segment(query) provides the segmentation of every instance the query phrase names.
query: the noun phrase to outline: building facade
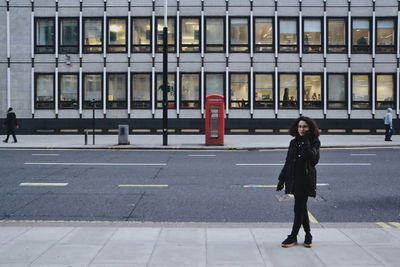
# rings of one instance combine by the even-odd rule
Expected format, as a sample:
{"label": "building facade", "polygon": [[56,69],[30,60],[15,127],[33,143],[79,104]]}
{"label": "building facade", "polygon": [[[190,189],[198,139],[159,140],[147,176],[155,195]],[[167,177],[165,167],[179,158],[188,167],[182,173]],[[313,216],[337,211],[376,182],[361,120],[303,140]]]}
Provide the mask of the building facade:
{"label": "building facade", "polygon": [[[224,96],[228,132],[275,132],[288,127],[288,122],[301,115],[315,118],[325,132],[363,132],[383,128],[382,119],[388,107],[393,108],[397,125],[399,116],[399,26],[400,20],[399,1],[395,0],[168,0],[168,111],[172,133],[200,133],[204,130],[205,99],[208,94],[220,94]],[[130,124],[133,132],[158,132],[162,126],[162,59],[164,0],[0,0],[0,94],[0,109],[4,112],[12,105],[21,119],[23,132],[54,132],[67,133],[80,132],[89,127],[94,106],[98,128],[105,133],[113,131],[119,123]]]}

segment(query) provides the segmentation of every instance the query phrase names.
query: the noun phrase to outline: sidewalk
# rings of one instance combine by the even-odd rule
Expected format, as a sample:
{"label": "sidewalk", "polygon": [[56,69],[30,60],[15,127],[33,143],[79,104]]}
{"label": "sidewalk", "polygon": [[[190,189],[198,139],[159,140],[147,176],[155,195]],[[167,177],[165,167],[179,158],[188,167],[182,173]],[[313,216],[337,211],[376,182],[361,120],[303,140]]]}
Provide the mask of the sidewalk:
{"label": "sidewalk", "polygon": [[[68,148],[79,149],[215,149],[219,150],[230,149],[241,149],[245,150],[250,149],[270,149],[287,148],[292,137],[288,135],[225,135],[225,146],[205,146],[205,139],[204,135],[168,135],[168,146],[163,146],[162,135],[130,135],[130,145],[118,145],[118,136],[116,135],[96,135],[95,140],[97,145],[92,145],[92,136],[88,137],[88,146],[84,142],[84,135],[18,135],[18,144],[11,143],[12,138],[11,136],[8,143],[0,142],[0,148],[26,148],[39,149],[37,148],[62,149]],[[400,147],[400,136],[392,136],[392,142],[384,142],[384,135],[322,135],[320,138],[322,147],[328,148],[343,147]]]}
{"label": "sidewalk", "polygon": [[192,267],[199,266],[220,267],[303,266],[399,266],[398,255],[400,248],[400,228],[382,229],[370,223],[354,224],[320,224],[311,226],[315,244],[311,249],[303,247],[303,231],[299,236],[299,245],[291,248],[281,248],[280,244],[289,232],[290,224],[285,223],[231,224],[184,223],[180,224],[105,222],[0,222],[0,266],[15,267],[31,266],[36,267],[43,266],[59,267],[63,266],[78,267],[88,266],[93,267],[121,267],[126,266],[145,267]]}

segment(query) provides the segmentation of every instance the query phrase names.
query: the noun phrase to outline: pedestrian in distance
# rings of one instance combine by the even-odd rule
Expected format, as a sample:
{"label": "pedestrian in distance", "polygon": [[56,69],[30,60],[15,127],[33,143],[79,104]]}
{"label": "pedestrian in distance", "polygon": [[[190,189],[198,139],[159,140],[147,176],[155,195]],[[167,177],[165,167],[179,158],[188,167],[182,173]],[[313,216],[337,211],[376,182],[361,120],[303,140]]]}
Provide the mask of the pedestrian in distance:
{"label": "pedestrian in distance", "polygon": [[282,247],[291,247],[297,244],[297,236],[302,224],[306,234],[304,241],[304,247],[312,247],[312,238],[307,207],[308,197],[316,197],[316,185],[317,175],[315,167],[319,160],[320,141],[319,140],[319,130],[315,121],[307,117],[299,117],[294,123],[290,129],[289,134],[294,137],[290,142],[284,166],[279,176],[279,181],[276,190],[280,191],[285,187],[285,194],[294,194],[294,220],[291,233],[282,243]]}
{"label": "pedestrian in distance", "polygon": [[15,129],[19,127],[16,116],[15,112],[11,106],[8,110],[6,119],[3,126],[6,127],[7,131],[7,136],[5,140],[2,141],[6,143],[7,143],[10,135],[12,135],[14,140],[13,143],[17,143],[17,141],[15,133]]}
{"label": "pedestrian in distance", "polygon": [[391,138],[393,133],[392,116],[392,109],[388,107],[387,112],[384,117],[385,131],[385,141],[392,141]]}

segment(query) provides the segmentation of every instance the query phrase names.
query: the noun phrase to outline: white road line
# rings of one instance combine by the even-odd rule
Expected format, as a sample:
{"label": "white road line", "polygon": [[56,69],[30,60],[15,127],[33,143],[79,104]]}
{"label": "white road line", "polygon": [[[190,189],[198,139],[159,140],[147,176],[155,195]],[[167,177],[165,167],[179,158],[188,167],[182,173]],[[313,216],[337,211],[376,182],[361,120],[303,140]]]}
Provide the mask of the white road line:
{"label": "white road line", "polygon": [[[369,166],[372,164],[370,163],[320,163],[316,166]],[[285,164],[281,163],[237,163],[236,166],[282,166]]]}
{"label": "white road line", "polygon": [[61,154],[32,154],[32,156],[58,156]]}
{"label": "white road line", "polygon": [[30,165],[59,165],[78,166],[165,166],[168,164],[164,163],[61,163],[41,162],[26,162],[23,164]]}
{"label": "white road line", "polygon": [[212,154],[190,154],[187,156],[194,157],[213,157],[217,155]]}
{"label": "white road line", "polygon": [[66,186],[69,184],[67,183],[20,183],[20,186],[52,186],[59,187]]}
{"label": "white road line", "polygon": [[142,185],[126,184],[121,184],[123,185],[118,185],[118,187],[164,187],[162,188],[168,187],[168,185],[156,184]]}
{"label": "white road line", "polygon": [[[262,185],[252,184],[254,185],[248,184],[250,185],[243,185],[243,188],[276,188],[276,185]],[[321,184],[317,184],[317,186],[329,186],[329,184],[323,183]]]}
{"label": "white road line", "polygon": [[350,154],[350,156],[376,156],[376,154]]}

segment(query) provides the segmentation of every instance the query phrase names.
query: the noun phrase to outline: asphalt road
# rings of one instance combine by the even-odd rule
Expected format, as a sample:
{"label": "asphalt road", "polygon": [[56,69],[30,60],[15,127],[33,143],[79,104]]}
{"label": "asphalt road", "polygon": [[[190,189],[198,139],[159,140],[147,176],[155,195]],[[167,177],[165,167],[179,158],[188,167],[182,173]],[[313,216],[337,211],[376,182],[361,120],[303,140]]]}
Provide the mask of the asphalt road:
{"label": "asphalt road", "polygon": [[[109,151],[59,150],[0,150],[0,220],[40,220],[119,221],[192,222],[291,222],[293,217],[293,198],[275,190],[277,179],[286,155],[286,151]],[[320,163],[317,167],[318,175],[318,183],[317,198],[309,200],[309,210],[317,222],[400,222],[400,182],[399,149],[342,149],[340,150],[321,150]]]}

